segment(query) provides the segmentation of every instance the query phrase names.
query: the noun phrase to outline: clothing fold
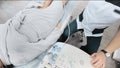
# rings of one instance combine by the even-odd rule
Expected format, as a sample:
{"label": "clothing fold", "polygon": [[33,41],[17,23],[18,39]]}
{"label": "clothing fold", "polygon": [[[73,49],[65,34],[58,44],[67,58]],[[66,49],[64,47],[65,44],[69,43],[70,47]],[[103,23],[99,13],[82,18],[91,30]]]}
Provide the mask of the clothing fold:
{"label": "clothing fold", "polygon": [[[61,20],[61,18],[63,15],[63,5],[61,1],[53,1],[53,3],[51,3],[50,7],[47,8],[43,10],[38,10],[40,9],[34,8],[24,9],[18,13],[13,17],[10,19],[4,24],[0,24],[0,58],[2,61],[4,65],[8,65],[13,64],[14,66],[18,66],[23,65],[28,63],[34,59],[39,56],[52,46],[58,39],[62,33],[64,31],[62,31],[56,27],[57,23]],[[29,25],[31,25],[33,24],[34,26],[29,27]],[[33,34],[36,32],[38,34]],[[43,36],[45,37],[43,39],[42,35]],[[41,18],[44,17],[45,19]],[[39,36],[36,35],[39,34]],[[55,11],[58,10],[60,11]],[[47,26],[50,25],[49,27]],[[38,29],[35,28],[37,27]],[[49,32],[44,32],[47,31]],[[47,33],[46,35],[44,34]],[[48,11],[49,9],[49,13]],[[40,35],[41,37],[39,37]],[[36,40],[37,38],[37,42]],[[41,23],[43,24],[40,24]],[[47,27],[49,28],[46,28]],[[45,33],[42,33],[43,32]],[[32,38],[33,37],[35,38]],[[36,42],[33,42],[34,41]]]}

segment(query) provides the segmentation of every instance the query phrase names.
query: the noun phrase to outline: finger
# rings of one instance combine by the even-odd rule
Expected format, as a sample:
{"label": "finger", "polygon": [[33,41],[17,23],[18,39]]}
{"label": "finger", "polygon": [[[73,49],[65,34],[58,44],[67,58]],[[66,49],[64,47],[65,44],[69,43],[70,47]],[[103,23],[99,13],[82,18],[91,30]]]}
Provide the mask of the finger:
{"label": "finger", "polygon": [[95,63],[94,66],[94,67],[101,68],[103,64],[103,63],[99,61]]}
{"label": "finger", "polygon": [[96,54],[97,53],[94,53],[90,56],[94,59],[91,61],[92,64],[96,62],[97,61]]}
{"label": "finger", "polygon": [[98,62],[98,58],[95,57],[92,61],[91,63],[94,64],[97,62]]}
{"label": "finger", "polygon": [[105,64],[103,64],[101,68],[105,68]]}
{"label": "finger", "polygon": [[103,64],[97,67],[94,68],[105,68],[105,64]]}
{"label": "finger", "polygon": [[90,56],[93,57],[97,56],[96,55],[96,53],[94,53]]}

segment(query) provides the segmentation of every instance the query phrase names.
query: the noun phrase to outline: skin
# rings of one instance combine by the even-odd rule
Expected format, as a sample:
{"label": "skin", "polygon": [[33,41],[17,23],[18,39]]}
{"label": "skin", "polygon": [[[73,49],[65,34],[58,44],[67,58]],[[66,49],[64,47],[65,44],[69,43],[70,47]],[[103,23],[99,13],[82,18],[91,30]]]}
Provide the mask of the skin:
{"label": "skin", "polygon": [[[91,62],[94,67],[97,68],[105,68],[106,58],[107,58],[103,52],[97,52],[99,53],[94,53],[91,55],[93,59]],[[104,50],[105,50],[111,54],[117,49],[120,48],[120,30],[119,30],[115,37],[113,39]]]}
{"label": "skin", "polygon": [[45,9],[46,8],[51,4],[52,0],[47,0],[45,1],[43,6],[37,9]]}
{"label": "skin", "polygon": [[1,60],[0,61],[0,68],[3,68],[3,64]]}

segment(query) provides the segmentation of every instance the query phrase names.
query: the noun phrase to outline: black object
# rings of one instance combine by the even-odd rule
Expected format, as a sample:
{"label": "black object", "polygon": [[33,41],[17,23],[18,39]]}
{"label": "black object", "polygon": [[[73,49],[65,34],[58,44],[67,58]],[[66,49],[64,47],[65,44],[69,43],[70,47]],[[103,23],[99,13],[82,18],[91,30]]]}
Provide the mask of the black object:
{"label": "black object", "polygon": [[3,67],[5,68],[11,68],[15,67],[11,64],[12,65],[7,65]]}
{"label": "black object", "polygon": [[114,11],[115,13],[120,14],[120,10],[115,9]]}
{"label": "black object", "polygon": [[83,34],[84,30],[85,29],[79,29],[76,31],[81,31]]}
{"label": "black object", "polygon": [[102,37],[103,36],[97,37],[88,36],[87,39],[87,45],[85,46],[81,46],[83,47],[79,48],[91,55],[92,54],[96,52],[97,52],[98,48],[99,48]]}
{"label": "black object", "polygon": [[104,30],[108,27],[99,29],[97,28],[92,31],[92,34],[99,34],[104,32]]}
{"label": "black object", "polygon": [[82,21],[83,19],[83,15],[84,9],[81,14],[79,16],[79,21]]}
{"label": "black object", "polygon": [[106,53],[108,52],[104,50],[100,50],[104,53]]}
{"label": "black object", "polygon": [[120,0],[104,0],[111,3],[115,5],[120,7]]}
{"label": "black object", "polygon": [[116,66],[116,68],[120,68],[120,62],[116,61],[115,60]]}

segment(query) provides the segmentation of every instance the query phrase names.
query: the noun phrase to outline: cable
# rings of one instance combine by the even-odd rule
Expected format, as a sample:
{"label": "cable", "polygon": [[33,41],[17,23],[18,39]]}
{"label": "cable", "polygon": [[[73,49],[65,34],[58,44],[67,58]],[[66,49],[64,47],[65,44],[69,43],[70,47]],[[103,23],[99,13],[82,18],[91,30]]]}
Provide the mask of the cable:
{"label": "cable", "polygon": [[[68,28],[68,36],[65,42],[66,43],[67,43],[70,37],[71,32],[70,31],[70,27],[69,23],[67,24]],[[72,20],[72,16],[71,15],[70,20]],[[70,22],[70,21],[69,20],[69,22]]]}

